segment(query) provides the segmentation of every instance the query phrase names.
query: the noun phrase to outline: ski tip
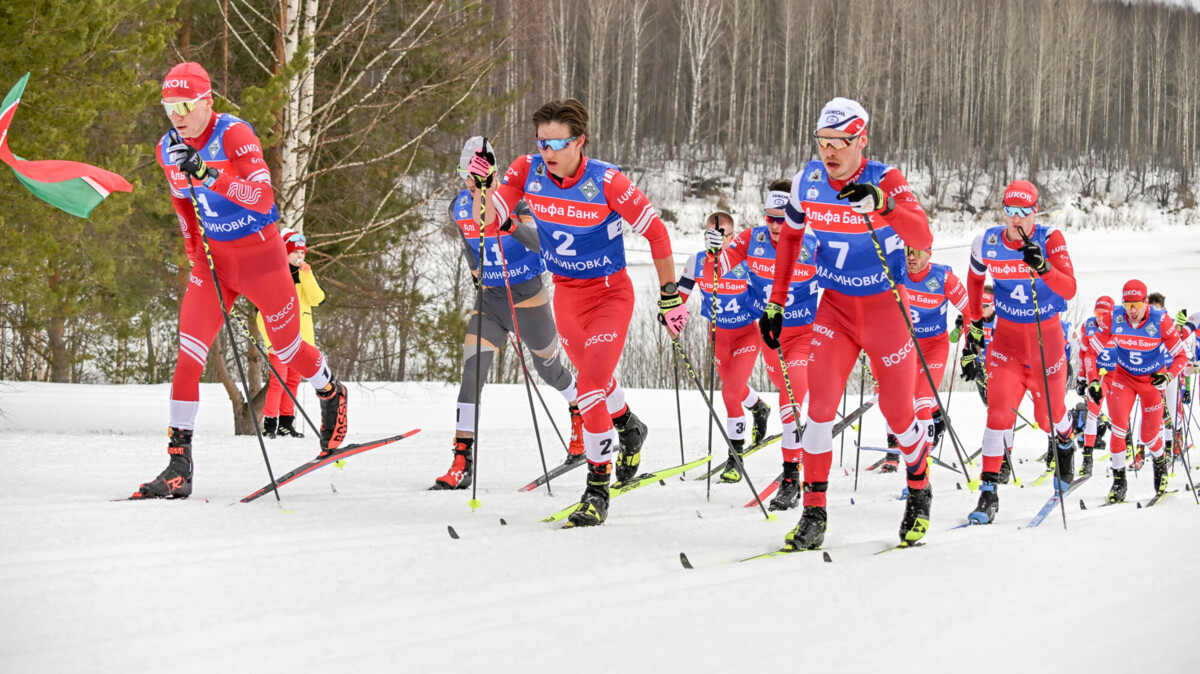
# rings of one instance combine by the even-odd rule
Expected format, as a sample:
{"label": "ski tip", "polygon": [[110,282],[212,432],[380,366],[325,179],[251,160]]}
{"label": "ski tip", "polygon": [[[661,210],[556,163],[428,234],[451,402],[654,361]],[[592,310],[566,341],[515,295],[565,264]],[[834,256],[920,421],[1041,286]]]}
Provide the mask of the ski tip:
{"label": "ski tip", "polygon": [[1083,499],[1080,499],[1079,504],[1081,510],[1087,510],[1086,504],[1085,503]]}
{"label": "ski tip", "polygon": [[452,526],[448,525],[447,528],[449,534],[452,539],[457,540],[460,538],[456,531]]}
{"label": "ski tip", "polygon": [[855,505],[855,501],[853,497],[850,500],[850,504],[853,505]]}
{"label": "ski tip", "polygon": [[1137,508],[1140,509],[1143,507],[1141,503],[1139,501],[1137,504]]}
{"label": "ski tip", "polygon": [[962,490],[962,488],[961,483],[956,482],[956,489],[958,490]]}
{"label": "ski tip", "polygon": [[482,505],[481,501],[473,498],[468,501],[469,508],[473,511],[481,507]]}
{"label": "ski tip", "polygon": [[681,552],[679,556],[683,568],[688,569],[692,569],[694,568],[685,553]]}
{"label": "ski tip", "polygon": [[663,486],[666,486],[665,480],[659,480],[659,484]]}
{"label": "ski tip", "polygon": [[500,518],[500,523],[502,526],[506,526],[507,524],[506,520],[504,518]]}
{"label": "ski tip", "polygon": [[825,563],[832,563],[832,561],[831,557],[828,552],[824,551],[823,550],[822,555],[823,559]]}

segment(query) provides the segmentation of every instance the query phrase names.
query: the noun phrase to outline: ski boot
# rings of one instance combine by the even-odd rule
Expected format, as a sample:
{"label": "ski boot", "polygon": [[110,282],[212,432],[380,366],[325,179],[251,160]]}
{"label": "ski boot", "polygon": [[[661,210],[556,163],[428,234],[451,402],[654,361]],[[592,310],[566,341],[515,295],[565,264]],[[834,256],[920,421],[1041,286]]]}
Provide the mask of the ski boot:
{"label": "ski boot", "polygon": [[1113,483],[1107,498],[1110,503],[1124,502],[1127,490],[1126,469],[1123,468],[1119,469],[1113,469]]}
{"label": "ski boot", "polygon": [[770,415],[771,408],[761,397],[750,409],[752,416],[752,430],[750,443],[752,447],[757,445],[766,438],[767,426]]}
{"label": "ski boot", "polygon": [[[900,456],[898,452],[888,452],[885,457],[883,464],[879,467],[879,472],[884,473],[893,473],[898,472]],[[889,433],[887,437],[887,445],[889,449],[898,449],[898,441],[895,435]]]}
{"label": "ski boot", "polygon": [[279,436],[288,436],[300,439],[304,438],[303,432],[295,428],[294,423],[295,418],[294,415],[280,415],[278,422],[278,427],[277,432]]}
{"label": "ski boot", "polygon": [[[720,482],[725,483],[733,483],[740,482],[742,478],[738,460],[741,456],[743,451],[744,440],[729,440],[732,447],[726,467],[720,477]],[[735,451],[737,456],[735,457]]]}
{"label": "ski boot", "polygon": [[335,380],[331,380],[326,390],[317,392],[321,410],[321,424],[320,439],[321,451],[318,457],[324,457],[333,453],[344,441],[347,431],[347,390],[343,384]]}
{"label": "ski boot", "polygon": [[1091,475],[1093,470],[1093,448],[1083,447],[1081,467],[1079,472],[1079,476],[1083,477]]}
{"label": "ski boot", "polygon": [[799,471],[799,464],[794,462],[783,462],[783,478],[776,494],[769,504],[769,510],[773,511],[793,509],[799,505],[802,488]]}
{"label": "ski boot", "polygon": [[1156,495],[1161,495],[1167,491],[1169,480],[1169,475],[1170,457],[1169,453],[1164,452],[1161,456],[1153,458],[1152,463],[1153,469],[1154,483],[1156,490]]}
{"label": "ski boot", "polygon": [[568,457],[568,461],[573,462],[583,458],[585,451],[583,436],[583,422],[581,414],[577,405],[571,404],[569,408],[571,423],[571,435],[569,445],[567,449]]}
{"label": "ski boot", "polygon": [[1000,484],[1008,484],[1012,474],[1012,465],[1010,459],[1010,452],[1006,451],[1002,458],[1001,466],[999,472],[995,474],[996,476],[996,482]]}
{"label": "ski boot", "polygon": [[465,489],[470,486],[472,481],[471,470],[473,462],[472,456],[473,438],[456,438],[453,450],[453,460],[452,465],[445,475],[436,479],[435,484],[428,490],[452,490]]}
{"label": "ski boot", "polygon": [[263,435],[268,438],[275,438],[277,433],[277,425],[278,421],[277,417],[263,417],[261,430]]}
{"label": "ski boot", "polygon": [[140,485],[139,490],[132,495],[131,499],[147,499],[164,498],[168,499],[187,498],[192,492],[192,484],[193,466],[191,456],[191,442],[193,431],[171,427],[169,431],[169,440],[168,444],[169,464],[153,481]]}
{"label": "ski boot", "polygon": [[[801,518],[796,526],[786,534],[784,550],[814,550],[819,548],[823,542],[827,524],[827,512],[824,506],[809,506],[805,505],[803,510]],[[807,483],[803,485],[805,491],[818,492],[825,492],[828,485],[827,481],[818,483]]]}
{"label": "ski boot", "polygon": [[932,486],[928,483],[924,489],[909,489],[906,500],[906,506],[899,533],[902,544],[912,545],[918,542],[928,531],[932,499]]}
{"label": "ski boot", "polygon": [[986,472],[980,475],[980,494],[976,509],[968,515],[968,519],[971,524],[988,524],[992,523],[999,508],[999,502],[997,489],[999,482],[999,474]]}
{"label": "ski boot", "polygon": [[612,463],[596,464],[589,462],[588,467],[587,485],[581,498],[579,508],[569,516],[568,521],[573,526],[595,526],[601,524],[606,520],[609,503],[609,480],[612,469]]}
{"label": "ski boot", "polygon": [[627,410],[625,414],[614,421],[620,439],[620,448],[615,470],[616,478],[614,483],[621,484],[630,480],[636,475],[640,462],[640,449],[647,434],[647,427],[636,415]]}
{"label": "ski boot", "polygon": [[1056,445],[1055,450],[1057,467],[1055,476],[1056,488],[1061,492],[1065,492],[1070,486],[1074,480],[1073,457],[1075,448],[1072,436],[1068,432],[1067,436],[1056,436]]}

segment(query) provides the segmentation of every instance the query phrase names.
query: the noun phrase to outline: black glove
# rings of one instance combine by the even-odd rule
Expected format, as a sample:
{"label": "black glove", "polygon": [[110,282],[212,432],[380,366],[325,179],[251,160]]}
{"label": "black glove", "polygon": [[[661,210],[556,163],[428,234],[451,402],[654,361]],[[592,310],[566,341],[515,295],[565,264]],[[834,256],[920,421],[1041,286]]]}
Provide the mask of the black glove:
{"label": "black glove", "polygon": [[1190,386],[1184,386],[1181,392],[1181,400],[1184,405],[1190,405],[1192,401],[1192,392]]}
{"label": "black glove", "polygon": [[768,303],[765,308],[763,315],[759,320],[760,331],[764,342],[770,349],[778,349],[780,345],[779,339],[781,334],[784,309],[779,305],[775,303]]}
{"label": "black glove", "polygon": [[971,326],[967,333],[966,346],[966,350],[975,354],[982,354],[984,346],[983,340],[984,338],[984,322],[981,320],[975,320],[971,322]]}
{"label": "black glove", "polygon": [[1050,270],[1050,266],[1040,245],[1033,241],[1022,231],[1021,234],[1024,244],[1020,249],[1025,263],[1039,275],[1044,274]]}
{"label": "black glove", "polygon": [[512,232],[517,226],[518,217],[514,215],[509,215],[511,216],[498,224],[499,231],[506,233]]}
{"label": "black glove", "polygon": [[182,172],[201,182],[206,187],[211,187],[219,175],[217,169],[207,166],[198,151],[185,143],[173,132],[171,140],[172,144],[167,147],[169,160]]}
{"label": "black glove", "polygon": [[979,356],[970,351],[964,351],[960,361],[962,369],[962,378],[967,381],[973,381],[978,379],[981,373],[981,365],[979,362]]}
{"label": "black glove", "polygon": [[1085,378],[1079,377],[1081,378],[1077,378],[1075,388],[1076,394],[1083,397],[1086,393],[1088,382]]}
{"label": "black glove", "polygon": [[1091,380],[1088,384],[1086,391],[1089,398],[1096,404],[1101,404],[1103,397],[1102,389],[1099,380]]}
{"label": "black glove", "polygon": [[845,199],[849,201],[851,209],[860,214],[867,214],[877,211],[883,210],[885,215],[893,210],[891,199],[885,196],[881,189],[877,186],[872,184],[861,184],[852,182],[845,185],[839,192],[837,196],[838,199]]}
{"label": "black glove", "polygon": [[1150,375],[1150,383],[1157,389],[1162,390],[1166,388],[1172,377],[1168,372],[1155,372]]}

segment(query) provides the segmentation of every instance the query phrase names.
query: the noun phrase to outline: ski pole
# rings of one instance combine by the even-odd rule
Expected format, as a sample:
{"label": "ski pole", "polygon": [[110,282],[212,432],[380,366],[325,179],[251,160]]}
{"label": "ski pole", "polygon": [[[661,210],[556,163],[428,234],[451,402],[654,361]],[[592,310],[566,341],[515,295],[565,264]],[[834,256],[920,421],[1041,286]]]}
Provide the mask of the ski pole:
{"label": "ski pole", "polygon": [[257,349],[266,361],[271,373],[281,385],[293,402],[296,409],[299,410],[309,427],[319,438],[320,432],[305,411],[296,396],[287,385],[285,380],[270,361],[269,353],[254,336],[241,316],[233,314],[232,318],[237,322],[242,333]]}
{"label": "ski pole", "polygon": [[[531,376],[525,361],[519,330],[518,320],[515,310],[510,281],[507,270],[506,259],[503,243],[500,239],[501,233],[497,231],[496,238],[497,242],[496,247],[499,253],[505,285],[513,323],[517,354],[522,367],[527,396],[535,433],[536,440],[543,469],[548,496],[553,496],[535,408],[533,402],[532,389],[536,388],[531,383]],[[482,284],[484,250],[481,246],[479,271]]]}
{"label": "ski pole", "polygon": [[[677,406],[677,417],[679,438],[681,455],[681,464],[686,463],[684,448],[680,393],[678,364],[678,357],[672,350],[673,360],[673,371],[675,394]],[[683,475],[680,476],[681,482],[685,479]]]}
{"label": "ski pole", "polygon": [[[207,263],[212,277],[213,285],[224,319],[228,337],[243,387],[247,407],[249,408],[251,418],[277,503],[281,506],[281,499],[258,422],[239,350],[237,346],[230,316],[220,285],[204,224],[199,211],[198,201],[190,173],[185,175],[189,190],[189,198],[199,225],[200,237],[204,250]],[[172,144],[183,143],[177,131],[173,127],[169,133]]]}
{"label": "ski pole", "polygon": [[[476,282],[476,327],[476,399],[474,409],[471,475],[472,479],[472,497],[467,503],[472,512],[483,504],[477,499],[477,471],[480,440],[479,435],[479,422],[483,383],[482,379],[481,360],[483,322],[483,259],[485,252],[485,228],[487,221],[487,208],[489,199],[484,179],[478,176],[472,176],[480,195],[479,201],[480,209],[480,221],[478,225],[478,242],[480,261]],[[487,153],[488,141],[484,136],[479,152]]]}
{"label": "ski pole", "polygon": [[[857,492],[861,453],[862,421],[860,417],[857,429],[855,467],[855,476],[854,491]],[[866,367],[865,369],[864,357],[861,351],[858,356],[858,361],[860,368],[860,409],[864,402],[865,394]]]}
{"label": "ski pole", "polygon": [[776,519],[774,515],[767,512],[753,484],[749,474],[746,470],[741,457],[733,448],[723,425],[719,423],[719,419],[710,399],[705,392],[703,384],[696,373],[690,361],[679,342],[677,335],[670,335],[671,341],[679,357],[684,364],[689,375],[704,399],[710,413],[710,422],[718,421],[717,425],[730,450],[731,459],[735,460],[739,469],[746,478],[747,484],[751,490],[757,503],[767,520]]}
{"label": "ski pole", "polygon": [[[1031,295],[1035,313],[1035,322],[1038,339],[1039,353],[1042,367],[1043,393],[1047,410],[1049,427],[1048,432],[1052,440],[1057,441],[1055,423],[1050,396],[1042,330],[1041,325],[1041,314],[1037,296],[1035,271],[1030,267]],[[1058,495],[1064,530],[1068,530],[1063,495],[1063,470],[1062,461],[1058,461],[1056,450],[1055,463],[1055,488]],[[1026,244],[1032,243],[1030,239],[1019,227],[1018,230]]]}
{"label": "ski pole", "polygon": [[962,465],[962,471],[967,481],[969,489],[973,491],[978,485],[978,480],[972,480],[967,469],[964,452],[947,410],[941,399],[937,386],[933,379],[928,363],[916,336],[909,312],[905,308],[897,285],[888,266],[886,256],[869,216],[865,212],[861,215],[868,230],[875,249],[880,260],[885,274],[896,301],[896,305],[901,313],[912,343],[938,407],[941,411],[957,455]]}
{"label": "ski pole", "polygon": [[[840,438],[839,467],[842,467],[844,463],[844,447],[845,437],[843,433]],[[846,413],[847,397],[848,390],[843,386],[843,400],[841,408],[841,417],[844,418]]]}

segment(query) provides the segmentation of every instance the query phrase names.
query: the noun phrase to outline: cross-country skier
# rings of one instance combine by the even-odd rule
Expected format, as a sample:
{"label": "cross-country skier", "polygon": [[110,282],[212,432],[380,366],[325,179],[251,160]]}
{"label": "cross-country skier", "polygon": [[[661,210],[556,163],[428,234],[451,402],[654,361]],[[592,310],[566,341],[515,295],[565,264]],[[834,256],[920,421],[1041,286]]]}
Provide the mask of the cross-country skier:
{"label": "cross-country skier", "polygon": [[[779,240],[778,259],[793,259],[799,253],[806,228],[818,239],[815,254],[816,278],[823,292],[813,327],[809,380],[823,383],[811,389],[808,419],[802,441],[804,465],[804,512],[798,524],[785,536],[788,549],[815,549],[823,542],[827,519],[826,498],[833,449],[832,430],[846,380],[861,350],[866,351],[879,386],[879,406],[890,428],[894,429],[907,467],[908,498],[899,533],[902,542],[915,543],[927,532],[932,496],[926,462],[931,446],[931,419],[928,410],[914,414],[914,370],[920,366],[906,318],[910,308],[903,286],[892,287],[879,254],[883,254],[891,278],[899,285],[905,278],[904,246],[926,249],[933,242],[925,212],[898,169],[864,158],[869,116],[858,102],[837,97],[826,104],[817,121],[815,134],[821,160],[809,162],[794,178],[785,212],[787,223]],[[771,297],[761,320],[765,343],[773,348],[779,342],[792,274],[777,266]],[[882,250],[877,248],[867,224],[868,219]]]}
{"label": "cross-country skier", "polygon": [[[950,348],[949,334],[947,330],[948,307],[952,304],[960,313],[966,310],[967,296],[965,288],[950,266],[931,262],[932,247],[921,249],[909,246],[905,249],[907,272],[906,288],[910,305],[910,312],[917,341],[928,363],[934,383],[939,386],[942,381]],[[922,368],[918,367],[915,372],[914,389],[917,393],[916,406],[931,411],[934,423],[934,446],[938,445],[945,429],[945,423]],[[880,472],[892,472],[898,469],[899,453],[888,453]],[[895,435],[888,432],[888,448],[897,446]]]}
{"label": "cross-country skier", "polygon": [[[744,408],[752,412],[751,447],[764,438],[770,411],[769,406],[748,383],[759,354],[761,341],[755,320],[761,313],[765,295],[753,281],[749,266],[744,262],[719,275],[716,282],[714,303],[714,262],[734,230],[734,219],[726,212],[717,212],[706,218],[705,249],[690,256],[686,262],[678,284],[681,298],[686,302],[695,287],[702,291],[700,297],[702,316],[715,324],[714,356],[727,415],[727,433],[734,450],[740,454],[744,450],[748,426]],[[721,482],[739,482],[742,474],[731,456],[727,469],[721,475]]]}
{"label": "cross-country skier", "polygon": [[[1080,472],[1081,476],[1091,474],[1093,466],[1093,452],[1095,448],[1107,448],[1102,436],[1108,425],[1107,420],[1101,423],[1101,407],[1110,390],[1110,375],[1116,367],[1111,341],[1102,345],[1098,350],[1092,346],[1092,337],[1099,333],[1101,325],[1110,325],[1114,302],[1110,296],[1100,296],[1094,305],[1094,315],[1085,321],[1082,330],[1083,337],[1080,349],[1081,361],[1081,370],[1076,382],[1076,392],[1085,399],[1087,406],[1087,414],[1084,430],[1084,445]],[[1089,373],[1096,373],[1100,386],[1099,401],[1087,393]]]}
{"label": "cross-country skier", "polygon": [[[798,506],[801,492],[800,467],[803,460],[802,430],[799,426],[800,409],[809,393],[808,361],[813,337],[813,323],[819,296],[813,257],[817,246],[817,238],[810,233],[804,236],[798,249],[788,258],[779,258],[777,248],[786,220],[784,212],[788,202],[791,183],[785,179],[770,183],[764,203],[764,223],[739,233],[721,253],[721,269],[729,269],[745,261],[749,266],[752,280],[764,298],[771,294],[779,259],[791,259],[790,277],[785,277],[786,292],[777,343],[762,356],[769,377],[779,391],[779,415],[783,429],[781,440],[784,478],[769,507],[773,510],[786,510]],[[782,350],[788,378],[785,382],[778,349]],[[790,383],[792,396],[787,395]]]}
{"label": "cross-country skier", "polygon": [[974,353],[981,353],[983,344],[982,297],[986,274],[993,278],[994,306],[998,319],[987,355],[988,411],[982,445],[983,463],[979,502],[969,519],[982,524],[990,523],[998,510],[999,473],[1016,419],[1016,410],[1027,390],[1033,396],[1035,422],[1053,436],[1061,480],[1057,487],[1063,489],[1073,480],[1072,455],[1074,450],[1071,417],[1065,401],[1067,370],[1064,333],[1059,315],[1076,291],[1076,279],[1063,234],[1058,229],[1037,223],[1038,191],[1030,181],[1016,180],[1005,189],[1003,204],[1007,224],[990,227],[975,238],[972,248],[968,281],[970,329],[966,344]]}
{"label": "cross-country skier", "polygon": [[[474,305],[463,346],[462,377],[458,395],[452,464],[447,473],[436,479],[433,490],[464,489],[470,486],[477,399],[497,350],[514,330],[513,317],[515,311],[520,338],[533,354],[533,364],[542,380],[557,390],[569,404],[572,426],[569,458],[583,456],[582,418],[575,403],[576,379],[564,366],[558,354],[559,343],[549,297],[541,278],[545,266],[540,256],[540,245],[535,227],[517,226],[508,231],[499,231],[493,223],[484,229],[483,256],[483,313],[482,328]],[[457,171],[466,185],[450,203],[449,214],[461,236],[465,258],[474,275],[478,276],[481,257],[478,220],[472,216],[473,202],[480,192],[468,172],[469,163],[484,146],[484,138],[477,136],[467,140],[462,150]],[[524,202],[518,202],[513,217],[533,220]],[[505,280],[506,273],[512,296],[511,306]],[[486,151],[492,154],[493,150],[489,142]],[[477,368],[476,353],[482,359]],[[478,368],[481,379],[475,380]]]}
{"label": "cross-country skier", "polygon": [[[1111,341],[1116,365],[1106,399],[1112,424],[1111,460],[1114,480],[1107,499],[1112,502],[1123,501],[1127,490],[1125,456],[1131,409],[1138,398],[1142,407],[1141,440],[1153,456],[1153,471],[1156,494],[1166,492],[1170,459],[1165,451],[1161,432],[1163,421],[1163,391],[1169,382],[1180,374],[1187,362],[1184,346],[1173,320],[1163,309],[1148,306],[1146,287],[1139,279],[1127,281],[1122,290],[1122,306],[1113,309],[1111,325],[1101,322],[1099,331],[1091,337],[1091,346],[1098,350]],[[1089,372],[1088,394],[1097,402],[1100,398],[1101,387],[1095,370]]]}
{"label": "cross-country skier", "polygon": [[[1180,378],[1174,377],[1167,385],[1163,392],[1164,396],[1164,423],[1162,432],[1165,449],[1169,456],[1173,453],[1174,446],[1174,432],[1176,428],[1180,428],[1184,422],[1179,404]],[[1165,295],[1154,291],[1147,296],[1147,302],[1149,306],[1165,311],[1169,317],[1170,313],[1165,307]]]}
{"label": "cross-country skier", "polygon": [[686,323],[688,314],[678,291],[669,234],[646,196],[614,165],[586,157],[588,113],[579,100],[567,99],[545,103],[532,116],[539,154],[520,156],[510,165],[501,184],[492,184],[496,161],[490,152],[477,153],[469,166],[469,173],[484,182],[494,208],[488,207],[489,216],[505,224],[517,202],[524,197],[535,217],[543,257],[555,280],[554,306],[563,347],[577,370],[578,401],[583,416],[585,452],[589,462],[589,473],[580,508],[569,517],[575,526],[597,525],[606,519],[609,501],[609,485],[617,431],[620,437],[616,482],[626,482],[636,474],[647,427],[627,409],[612,377],[623,348],[634,305],[633,285],[625,268],[625,251],[622,233],[626,224],[648,240],[660,286],[659,317],[674,338]]}
{"label": "cross-country skier", "polygon": [[[292,396],[296,395],[301,376],[299,371],[284,364],[275,351],[263,321],[261,311],[256,318],[258,329],[267,347],[270,363],[279,374],[285,378],[287,390],[293,395],[284,395],[284,387],[274,375],[270,377],[263,405],[263,433],[273,438],[277,435],[304,438],[303,431],[294,426],[295,406]],[[292,277],[299,303],[300,333],[305,342],[315,346],[315,338],[312,309],[325,300],[325,293],[318,283],[310,265],[304,262],[307,250],[305,236],[289,228],[281,231]]]}
{"label": "cross-country skier", "polygon": [[[231,114],[213,112],[210,79],[203,67],[192,61],[173,66],[163,81],[162,104],[179,140],[166,133],[158,144],[158,161],[165,172],[192,268],[180,310],[179,333],[180,345],[172,384],[168,449],[170,464],[156,479],[140,486],[135,498],[172,498],[189,496],[192,490],[191,444],[195,418],[199,405],[199,382],[211,344],[225,319],[213,283],[201,237],[203,229],[225,304],[231,310],[236,297],[243,294],[263,313],[266,329],[281,361],[300,372],[316,390],[321,409],[321,456],[341,446],[347,431],[346,388],[333,377],[321,351],[301,338],[298,301],[284,246],[276,225],[278,217],[269,172],[257,137],[249,125]],[[188,202],[194,190],[196,204]]]}

